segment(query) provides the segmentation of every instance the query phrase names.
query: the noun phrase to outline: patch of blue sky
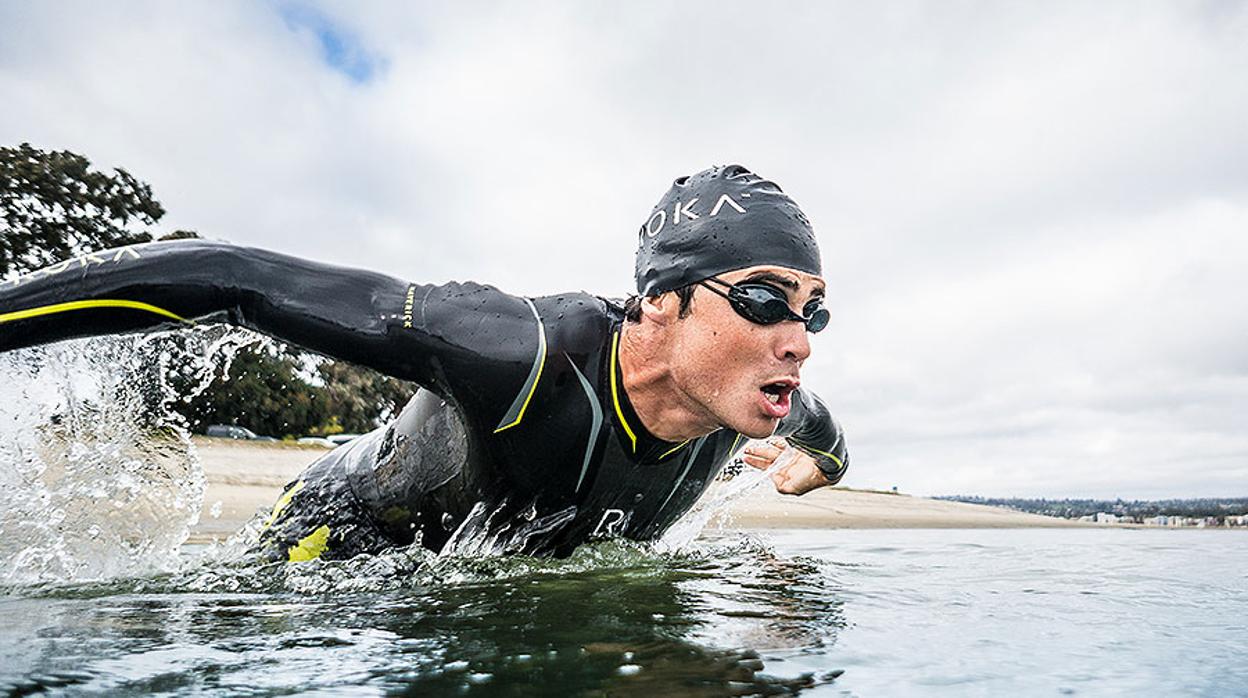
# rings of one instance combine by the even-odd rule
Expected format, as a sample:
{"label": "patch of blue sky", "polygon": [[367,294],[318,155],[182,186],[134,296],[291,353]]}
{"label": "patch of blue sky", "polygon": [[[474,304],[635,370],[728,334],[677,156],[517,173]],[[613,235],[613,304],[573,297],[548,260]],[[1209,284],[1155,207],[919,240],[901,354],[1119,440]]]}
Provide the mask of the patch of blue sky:
{"label": "patch of blue sky", "polygon": [[297,32],[309,32],[318,40],[322,60],[330,68],[342,74],[356,84],[365,84],[371,81],[384,66],[384,59],[370,51],[363,44],[360,38],[315,6],[302,2],[283,2],[278,5],[278,11],[289,30]]}

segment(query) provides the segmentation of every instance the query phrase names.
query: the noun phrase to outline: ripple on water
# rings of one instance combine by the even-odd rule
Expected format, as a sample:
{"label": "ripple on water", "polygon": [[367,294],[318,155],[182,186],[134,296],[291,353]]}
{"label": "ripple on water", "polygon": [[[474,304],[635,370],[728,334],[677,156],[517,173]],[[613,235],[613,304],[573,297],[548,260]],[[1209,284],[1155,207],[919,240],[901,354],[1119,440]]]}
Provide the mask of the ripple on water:
{"label": "ripple on water", "polygon": [[[752,692],[791,692],[829,680],[801,670],[786,671],[785,657],[830,646],[844,620],[828,567],[816,560],[784,558],[755,540],[744,537],[686,553],[660,552],[640,544],[616,542],[585,546],[568,559],[435,557],[418,548],[351,560],[256,567],[241,560],[231,565],[209,551],[176,573],[107,583],[25,587],[18,599],[36,606],[58,603],[60,611],[28,625],[42,650],[21,663],[28,670],[15,677],[0,671],[0,684],[34,680],[37,668],[53,662],[83,668],[79,687],[93,692],[155,690],[157,684],[199,689],[282,691],[293,688],[367,686],[383,690],[417,690],[434,694],[529,682],[540,675],[552,690],[630,692],[689,684],[709,696],[747,687]],[[766,647],[777,653],[767,662],[743,647]],[[330,677],[318,668],[329,662],[344,669]],[[82,641],[108,635],[107,647]]]}

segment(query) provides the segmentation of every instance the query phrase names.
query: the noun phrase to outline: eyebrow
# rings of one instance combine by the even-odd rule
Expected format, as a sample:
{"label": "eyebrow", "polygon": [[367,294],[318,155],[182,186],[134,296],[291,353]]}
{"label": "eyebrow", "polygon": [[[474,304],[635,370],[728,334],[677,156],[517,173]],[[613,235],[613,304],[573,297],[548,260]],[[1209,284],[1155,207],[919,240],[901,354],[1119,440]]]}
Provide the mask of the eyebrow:
{"label": "eyebrow", "polygon": [[774,283],[790,290],[795,291],[799,289],[799,284],[795,281],[789,278],[770,272],[763,271],[754,273],[747,277],[746,281],[765,281]]}
{"label": "eyebrow", "polygon": [[[745,281],[765,281],[774,283],[795,292],[801,287],[797,282],[791,279],[772,272],[760,271],[748,276]],[[825,289],[822,287],[817,287],[811,291],[811,299],[825,297]]]}

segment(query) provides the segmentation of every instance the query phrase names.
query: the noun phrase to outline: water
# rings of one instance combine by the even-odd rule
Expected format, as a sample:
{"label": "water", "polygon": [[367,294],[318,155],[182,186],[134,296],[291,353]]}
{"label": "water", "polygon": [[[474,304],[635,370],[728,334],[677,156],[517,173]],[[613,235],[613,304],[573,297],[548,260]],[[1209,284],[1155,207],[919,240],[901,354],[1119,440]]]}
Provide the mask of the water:
{"label": "water", "polygon": [[612,543],[586,547],[570,560],[433,558],[415,550],[368,560],[252,570],[196,562],[172,575],[109,583],[11,588],[0,599],[0,690],[21,693],[53,688],[65,692],[262,695],[325,691],[348,694],[495,695],[699,695],[805,693],[812,695],[1244,695],[1248,682],[1248,555],[1239,532],[1218,531],[1032,530],[769,531],[762,540],[737,532],[711,532],[688,553],[656,553],[644,547]]}
{"label": "water", "polygon": [[213,355],[251,339],[209,328],[174,342],[156,338],[95,340],[0,356],[0,692],[0,694],[142,695],[288,695],[777,695],[1248,695],[1248,540],[1243,532],[1207,530],[819,530],[748,532],[703,527],[726,499],[747,495],[757,473],[733,481],[697,507],[658,545],[600,542],[562,561],[490,556],[471,538],[439,557],[417,548],[341,562],[257,566],[244,555],[259,521],[221,547],[182,546],[202,502],[203,471],[182,426],[168,414],[170,367],[194,377],[205,373]]}
{"label": "water", "polygon": [[836,690],[859,695],[1173,695],[1248,696],[1248,542],[1242,532],[1209,530],[1028,530],[939,530],[784,532],[773,538],[777,554],[814,557],[835,567],[848,627],[822,658],[847,672],[836,683]]}

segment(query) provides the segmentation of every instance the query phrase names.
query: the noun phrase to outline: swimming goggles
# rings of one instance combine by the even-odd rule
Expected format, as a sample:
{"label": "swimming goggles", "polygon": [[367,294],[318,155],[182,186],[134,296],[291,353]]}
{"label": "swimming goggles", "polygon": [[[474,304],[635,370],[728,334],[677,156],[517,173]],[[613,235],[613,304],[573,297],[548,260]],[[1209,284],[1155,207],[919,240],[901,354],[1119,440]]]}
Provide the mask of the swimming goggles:
{"label": "swimming goggles", "polygon": [[[784,292],[770,285],[762,283],[752,283],[730,284],[719,279],[712,277],[697,283],[712,292],[725,298],[739,315],[756,324],[769,325],[788,320],[798,321],[804,324],[809,332],[816,333],[824,329],[829,322],[830,314],[827,309],[817,304],[818,299],[806,306],[817,305],[806,317],[794,313],[788,303],[788,299]],[[707,281],[715,282],[729,290],[724,292],[708,284]]]}

